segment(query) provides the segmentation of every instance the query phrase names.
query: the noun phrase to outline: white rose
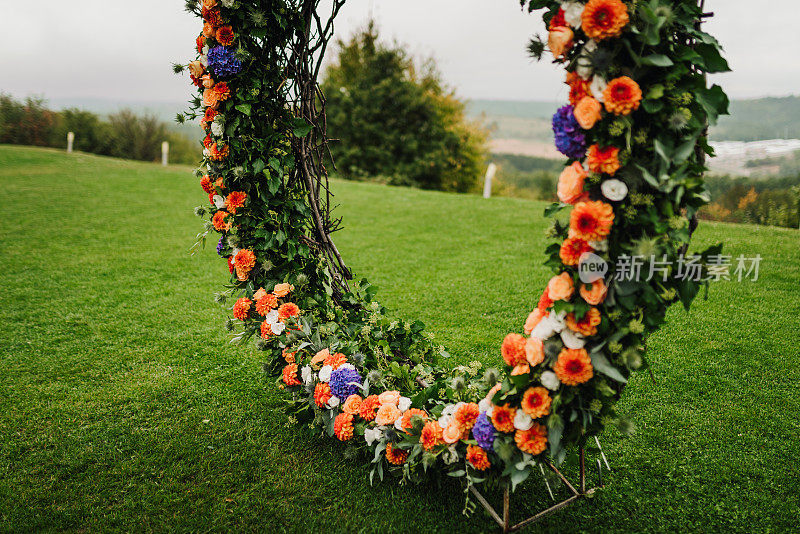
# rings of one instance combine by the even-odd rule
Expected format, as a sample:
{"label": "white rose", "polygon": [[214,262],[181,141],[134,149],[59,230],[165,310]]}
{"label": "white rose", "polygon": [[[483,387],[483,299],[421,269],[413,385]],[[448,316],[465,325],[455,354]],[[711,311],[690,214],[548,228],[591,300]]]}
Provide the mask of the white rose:
{"label": "white rose", "polygon": [[318,376],[320,381],[324,382],[328,382],[330,379],[331,374],[333,369],[331,365],[325,365],[320,369],[319,374]]}
{"label": "white rose", "polygon": [[394,425],[395,429],[401,431],[403,430],[402,423],[402,417],[399,417],[395,420]]}
{"label": "white rose", "polygon": [[620,201],[627,197],[628,192],[628,188],[625,183],[617,179],[608,179],[603,182],[601,186],[601,191],[606,198],[612,201]]}
{"label": "white rose", "polygon": [[584,347],[585,343],[585,339],[581,334],[574,332],[568,328],[565,328],[561,333],[561,338],[565,346],[570,349],[580,349]]}
{"label": "white rose", "polygon": [[571,26],[576,29],[581,28],[582,18],[582,14],[584,9],[583,5],[577,2],[566,2],[561,5],[564,12],[565,21]]}
{"label": "white rose", "polygon": [[603,94],[607,86],[607,81],[603,77],[599,76],[594,76],[590,85],[590,90],[596,100],[603,103],[604,99]]}
{"label": "white rose", "polygon": [[[208,66],[208,61],[206,53],[205,53],[204,53],[200,56],[199,60],[203,66],[203,67],[207,68]],[[208,47],[207,46],[202,49],[206,52]]]}
{"label": "white rose", "polygon": [[405,412],[406,411],[411,407],[411,403],[412,403],[411,399],[407,397],[400,397],[398,404],[398,407],[401,412]]}
{"label": "white rose", "polygon": [[554,322],[547,316],[540,320],[540,321],[536,326],[531,333],[532,337],[535,337],[543,341],[548,339],[552,337],[556,332],[554,326]]}
{"label": "white rose", "polygon": [[592,77],[593,73],[594,73],[593,66],[590,59],[588,57],[581,55],[576,61],[576,69],[575,71],[582,79],[587,80]]}
{"label": "white rose", "polygon": [[301,377],[304,383],[305,384],[309,384],[312,380],[312,370],[310,366],[306,364],[301,370]]}
{"label": "white rose", "polygon": [[376,428],[372,429],[367,427],[364,432],[365,441],[371,446],[375,441],[379,441],[383,436],[383,432],[380,428]]}
{"label": "white rose", "polygon": [[554,391],[558,389],[561,383],[556,374],[551,371],[546,371],[541,374],[540,381],[543,386],[552,391]]}
{"label": "white rose", "polygon": [[438,422],[439,426],[443,429],[447,427],[451,421],[453,417],[449,416],[442,415],[438,420]]}
{"label": "white rose", "polygon": [[215,205],[216,208],[220,210],[225,208],[226,204],[225,198],[219,195],[214,195],[213,197],[213,201]]}
{"label": "white rose", "polygon": [[220,137],[223,135],[224,131],[224,127],[222,123],[216,121],[212,123],[211,128],[211,133],[216,137]]}
{"label": "white rose", "polygon": [[478,402],[479,411],[481,412],[485,412],[489,410],[490,409],[492,405],[490,400],[486,398],[485,398]]}
{"label": "white rose", "polygon": [[334,408],[338,407],[340,403],[340,399],[336,396],[332,396],[328,401],[328,405],[330,408]]}
{"label": "white rose", "polygon": [[448,404],[450,405],[446,405],[442,412],[442,415],[450,417],[454,415],[456,408],[457,405],[453,404]]}
{"label": "white rose", "polygon": [[533,424],[533,420],[530,416],[520,409],[518,409],[515,416],[514,421],[514,425],[515,429],[524,431],[530,429]]}
{"label": "white rose", "polygon": [[268,323],[273,334],[275,335],[279,335],[283,333],[285,329],[285,324],[281,321],[277,321],[273,323]]}
{"label": "white rose", "polygon": [[271,310],[271,311],[267,313],[265,317],[265,321],[269,324],[277,322],[279,318],[279,314],[277,310]]}

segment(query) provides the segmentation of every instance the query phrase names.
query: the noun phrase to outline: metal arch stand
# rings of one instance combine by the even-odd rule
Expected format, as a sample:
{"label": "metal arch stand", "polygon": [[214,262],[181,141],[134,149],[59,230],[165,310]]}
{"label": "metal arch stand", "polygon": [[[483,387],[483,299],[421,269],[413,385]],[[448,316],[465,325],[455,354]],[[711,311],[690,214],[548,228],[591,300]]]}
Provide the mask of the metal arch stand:
{"label": "metal arch stand", "polygon": [[503,512],[502,517],[479,491],[473,486],[468,487],[471,492],[502,529],[504,533],[514,532],[538,521],[550,514],[575,503],[582,498],[590,497],[599,489],[604,487],[602,479],[602,465],[599,459],[597,460],[598,470],[598,482],[597,486],[587,489],[586,482],[585,448],[582,444],[579,448],[579,461],[580,465],[578,489],[547,459],[542,462],[555,473],[566,486],[570,492],[571,496],[512,526],[510,519],[510,491],[508,485],[505,486],[503,496]]}

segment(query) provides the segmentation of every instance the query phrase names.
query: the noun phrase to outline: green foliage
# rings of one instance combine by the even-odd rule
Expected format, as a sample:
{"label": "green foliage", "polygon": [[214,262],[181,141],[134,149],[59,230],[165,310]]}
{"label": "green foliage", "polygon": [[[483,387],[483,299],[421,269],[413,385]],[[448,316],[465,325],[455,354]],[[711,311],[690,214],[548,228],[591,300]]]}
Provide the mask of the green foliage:
{"label": "green foliage", "polygon": [[703,218],[731,222],[741,222],[797,228],[800,223],[800,174],[799,176],[771,179],[755,179],[743,177],[717,176],[708,177],[707,182],[712,202],[699,213]]}
{"label": "green foliage", "polygon": [[57,118],[55,114],[46,108],[44,100],[40,98],[27,98],[24,103],[18,102],[8,95],[0,94],[0,143],[45,146],[49,145]]}
{"label": "green foliage", "polygon": [[392,185],[408,185],[421,188],[463,192],[475,189],[480,184],[485,160],[487,132],[465,118],[465,104],[443,83],[432,59],[417,65],[400,44],[388,45],[381,42],[373,21],[347,41],[339,41],[338,59],[327,68],[322,86],[327,99],[328,132],[332,139],[331,149],[339,174],[350,179],[373,179],[379,176]]}

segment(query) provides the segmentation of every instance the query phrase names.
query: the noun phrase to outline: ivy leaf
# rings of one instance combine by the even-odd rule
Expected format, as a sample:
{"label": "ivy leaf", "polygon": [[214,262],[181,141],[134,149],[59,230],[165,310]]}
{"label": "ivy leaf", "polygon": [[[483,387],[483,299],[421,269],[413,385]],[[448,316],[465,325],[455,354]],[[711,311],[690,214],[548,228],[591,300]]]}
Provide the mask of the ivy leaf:
{"label": "ivy leaf", "polygon": [[702,57],[704,69],[707,73],[712,73],[727,72],[731,70],[726,60],[721,55],[718,47],[710,44],[697,44],[695,47],[695,51]]}
{"label": "ivy leaf", "polygon": [[240,104],[235,106],[235,109],[248,116],[250,116],[251,112],[251,104],[245,103],[244,104]]}
{"label": "ivy leaf", "polygon": [[308,135],[312,130],[313,126],[308,123],[305,119],[297,117],[293,121],[293,135],[298,138],[302,138]]}

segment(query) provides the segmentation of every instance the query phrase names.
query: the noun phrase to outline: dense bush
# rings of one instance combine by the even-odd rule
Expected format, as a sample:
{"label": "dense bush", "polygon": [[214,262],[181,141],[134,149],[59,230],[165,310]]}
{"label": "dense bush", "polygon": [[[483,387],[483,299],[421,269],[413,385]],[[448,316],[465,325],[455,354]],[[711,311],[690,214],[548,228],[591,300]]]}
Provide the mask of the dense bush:
{"label": "dense bush", "polygon": [[399,185],[409,185],[422,188],[464,192],[480,188],[485,162],[487,132],[465,118],[465,104],[445,86],[432,60],[418,64],[397,44],[391,46],[380,43],[377,30],[371,21],[366,28],[356,34],[347,42],[339,41],[338,59],[326,71],[322,86],[327,102],[329,135],[335,140],[330,146],[339,173],[348,179],[371,179]]}
{"label": "dense bush", "polygon": [[701,217],[714,220],[791,227],[800,226],[800,175],[790,177],[763,179],[723,176],[712,176],[707,178],[706,182],[713,202],[699,213]]}
{"label": "dense bush", "polygon": [[170,162],[177,163],[195,164],[201,158],[201,145],[170,129],[154,115],[138,115],[129,110],[123,110],[103,120],[97,115],[88,111],[72,108],[56,112],[48,109],[43,99],[29,98],[24,102],[19,102],[7,95],[0,94],[0,143],[56,147],[65,148],[67,144],[67,132],[75,132],[74,150],[117,157],[149,161],[159,161],[161,157],[161,143],[167,140],[170,144]]}

